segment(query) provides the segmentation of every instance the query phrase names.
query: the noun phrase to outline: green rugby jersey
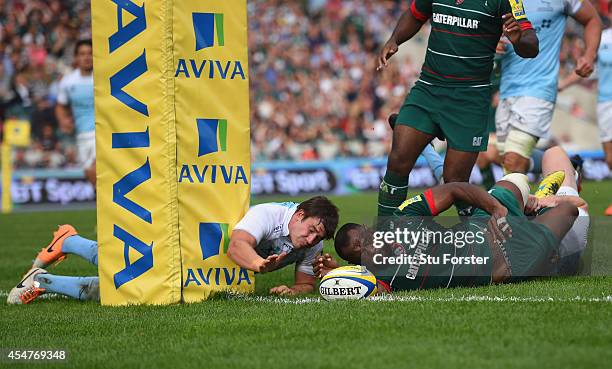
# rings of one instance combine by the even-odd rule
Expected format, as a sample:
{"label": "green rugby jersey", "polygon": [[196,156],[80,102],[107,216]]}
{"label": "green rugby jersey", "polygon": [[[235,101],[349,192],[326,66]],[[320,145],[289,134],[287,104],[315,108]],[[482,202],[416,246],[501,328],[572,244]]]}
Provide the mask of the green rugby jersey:
{"label": "green rugby jersey", "polygon": [[456,87],[473,87],[489,85],[497,43],[501,37],[503,24],[502,15],[510,12],[516,18],[523,30],[532,28],[531,23],[527,20],[521,0],[413,0],[410,10],[415,18],[422,22],[431,19],[431,32],[429,37],[425,61],[422,67],[420,81],[427,84]]}
{"label": "green rugby jersey", "polygon": [[[443,227],[431,219],[437,212],[430,188],[423,193],[406,200],[394,213],[394,226],[400,228],[406,228],[416,232],[423,232],[428,231],[436,233],[433,239],[416,242],[412,247],[403,246],[403,253],[419,260],[421,258],[429,258],[422,263],[418,261],[401,265],[388,265],[379,269],[375,268],[371,270],[377,278],[390,286],[393,291],[427,289],[463,286],[473,286],[486,285],[490,283],[493,262],[491,252],[483,233],[486,228],[487,218],[475,219],[469,222],[463,222],[450,228]],[[452,263],[452,258],[466,259],[481,258],[483,263],[466,262]],[[460,235],[466,236],[463,240],[455,238]]]}

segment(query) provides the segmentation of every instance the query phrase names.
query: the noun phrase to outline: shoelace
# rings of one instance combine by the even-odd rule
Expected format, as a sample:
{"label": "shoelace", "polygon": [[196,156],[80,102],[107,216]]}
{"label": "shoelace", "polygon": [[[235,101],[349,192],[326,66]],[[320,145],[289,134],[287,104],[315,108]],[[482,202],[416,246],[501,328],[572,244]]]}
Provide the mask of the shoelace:
{"label": "shoelace", "polygon": [[38,288],[34,286],[30,286],[19,296],[20,300],[25,304],[29,303],[46,290],[42,288]]}

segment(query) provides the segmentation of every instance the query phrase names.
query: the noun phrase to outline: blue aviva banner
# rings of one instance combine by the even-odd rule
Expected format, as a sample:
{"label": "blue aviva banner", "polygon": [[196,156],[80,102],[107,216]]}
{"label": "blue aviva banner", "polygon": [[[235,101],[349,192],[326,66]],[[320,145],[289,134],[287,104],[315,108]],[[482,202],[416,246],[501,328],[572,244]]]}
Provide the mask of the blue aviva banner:
{"label": "blue aviva banner", "polygon": [[226,255],[231,229],[246,212],[249,201],[250,169],[246,0],[196,2],[163,0],[94,0],[92,4],[96,117],[99,269],[102,305],[163,304],[200,301],[219,290],[253,291],[254,276],[233,264]]}
{"label": "blue aviva banner", "polygon": [[235,265],[226,255],[231,230],[248,209],[250,188],[250,155],[249,98],[246,1],[242,0],[174,1],[174,69],[177,146],[177,167],[178,197],[183,283],[183,300],[188,303],[204,299],[217,290],[252,291],[254,284],[253,274]]}

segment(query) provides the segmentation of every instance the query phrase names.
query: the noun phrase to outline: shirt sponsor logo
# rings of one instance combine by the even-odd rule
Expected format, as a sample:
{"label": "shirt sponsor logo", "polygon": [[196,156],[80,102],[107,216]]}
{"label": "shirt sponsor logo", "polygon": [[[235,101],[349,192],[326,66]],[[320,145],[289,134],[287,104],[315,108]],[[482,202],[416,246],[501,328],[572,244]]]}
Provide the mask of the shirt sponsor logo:
{"label": "shirt sponsor logo", "polygon": [[448,14],[433,13],[432,17],[432,21],[436,23],[465,28],[474,29],[478,29],[479,25],[479,20],[448,15]]}

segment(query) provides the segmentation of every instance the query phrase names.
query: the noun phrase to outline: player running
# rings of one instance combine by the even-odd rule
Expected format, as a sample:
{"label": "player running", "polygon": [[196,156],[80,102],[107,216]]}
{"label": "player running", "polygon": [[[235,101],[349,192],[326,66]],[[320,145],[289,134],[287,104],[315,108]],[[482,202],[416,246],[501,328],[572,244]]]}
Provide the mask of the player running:
{"label": "player running", "polygon": [[[419,238],[412,248],[399,244],[387,244],[379,248],[374,247],[375,233],[363,226],[352,223],[345,224],[337,233],[335,243],[339,256],[350,263],[366,265],[377,277],[380,286],[389,291],[484,285],[495,283],[522,281],[530,277],[554,274],[558,265],[559,243],[571,228],[578,213],[576,206],[568,202],[561,202],[555,207],[531,221],[524,215],[525,205],[528,201],[529,187],[525,176],[521,174],[512,174],[505,177],[488,192],[479,187],[465,183],[453,183],[437,186],[407,200],[399,207],[392,218],[393,228],[406,228],[414,232],[434,232],[471,235],[470,239],[464,238],[460,248],[455,238],[452,242],[440,239],[431,242],[426,238]],[[430,218],[451,207],[458,200],[467,202],[477,208],[472,218],[450,228],[441,226]],[[552,192],[560,185],[562,178],[557,171],[546,183],[542,192]],[[392,258],[413,257],[413,262],[395,264],[380,262],[384,257]],[[314,269],[319,274],[325,274],[332,263],[321,259]],[[462,262],[452,262],[452,257]]]}
{"label": "player running", "polygon": [[526,173],[530,168],[530,157],[538,139],[550,137],[551,124],[556,100],[560,62],[559,56],[567,18],[569,15],[584,26],[584,38],[585,48],[584,53],[577,61],[575,75],[581,77],[588,77],[593,71],[601,34],[601,22],[596,10],[590,1],[574,0],[547,1],[541,0],[523,0],[524,4],[537,33],[541,52],[537,58],[528,60],[522,58],[513,50],[506,47],[501,59],[502,75],[500,89],[501,99],[496,114],[496,125],[497,145],[501,155],[503,167],[507,173],[515,172]]}
{"label": "player running", "polygon": [[77,157],[79,164],[83,169],[88,180],[95,186],[96,180],[96,155],[94,103],[93,60],[91,39],[77,41],[75,48],[76,69],[60,80],[55,113],[61,130],[67,134],[76,133]]}
{"label": "player running", "polygon": [[531,58],[538,54],[538,39],[526,16],[520,0],[491,0],[476,2],[472,1],[450,0],[435,2],[431,0],[413,0],[409,11],[401,16],[393,33],[380,52],[377,69],[383,69],[402,43],[412,38],[430,17],[432,26],[425,60],[419,79],[408,95],[399,113],[386,173],[379,190],[378,215],[391,215],[406,198],[408,176],[422,150],[437,136],[445,137],[449,146],[444,167],[444,182],[467,181],[479,152],[486,149],[488,140],[487,119],[491,97],[491,87],[490,78],[496,47],[502,33],[511,41],[518,55]]}
{"label": "player running", "polygon": [[[251,208],[234,228],[231,236],[227,254],[237,264],[247,269],[260,273],[276,270],[295,263],[295,278],[294,285],[290,287],[283,285],[272,288],[269,292],[273,294],[288,295],[311,292],[314,288],[316,280],[312,266],[316,256],[321,253],[323,245],[322,240],[332,238],[338,224],[338,210],[334,204],[325,197],[317,196],[299,204],[290,202],[260,204]],[[52,242],[40,251],[31,268],[10,292],[7,300],[8,304],[26,304],[45,293],[56,293],[80,300],[99,300],[99,280],[98,276],[81,277],[54,275],[47,272],[46,268],[63,260],[68,254],[78,255],[97,267],[98,263],[98,246],[96,241],[86,239],[78,235],[76,230],[71,225],[62,225],[54,234]]]}
{"label": "player running", "polygon": [[[607,164],[612,173],[612,1],[609,5],[610,12],[608,18],[608,23],[609,27],[602,32],[600,47],[598,51],[597,66],[596,72],[598,77],[598,104],[597,109],[598,123],[600,131],[600,137],[603,147]],[[572,74],[559,83],[559,89],[560,91],[579,81],[580,77],[576,74]],[[605,215],[612,216],[612,203],[605,211]]]}

